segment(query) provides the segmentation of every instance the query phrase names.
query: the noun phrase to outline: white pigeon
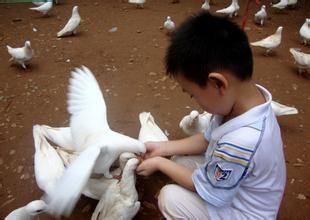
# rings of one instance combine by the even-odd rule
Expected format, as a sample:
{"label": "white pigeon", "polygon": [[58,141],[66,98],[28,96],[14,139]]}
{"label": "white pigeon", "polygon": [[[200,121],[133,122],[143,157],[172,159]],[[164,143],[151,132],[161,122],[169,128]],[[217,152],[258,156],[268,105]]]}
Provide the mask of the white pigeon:
{"label": "white pigeon", "polygon": [[57,153],[55,149],[51,146],[42,133],[41,129],[39,125],[33,125],[33,135],[35,148],[34,163],[35,178],[37,183],[38,187],[42,190],[47,194],[50,194],[53,190],[57,181],[63,174],[65,170],[64,164],[60,157]]}
{"label": "white pigeon", "polygon": [[105,177],[110,178],[114,177],[110,173],[110,168],[113,163],[119,156],[122,152],[143,153],[146,151],[144,144],[137,140],[122,134],[112,131],[109,126],[107,120],[106,107],[104,99],[99,86],[95,78],[90,70],[84,66],[80,69],[76,69],[72,73],[70,81],[68,96],[68,112],[71,114],[70,119],[70,127],[75,150],[79,152],[79,156],[68,166],[63,175],[58,181],[54,191],[50,195],[46,195],[45,199],[48,203],[49,208],[48,212],[56,216],[64,215],[69,216],[80,196],[92,173],[103,173]]}
{"label": "white pigeon", "polygon": [[31,202],[27,204],[27,205],[14,210],[5,217],[4,220],[36,220],[39,218],[36,216],[46,210],[46,204],[44,201],[40,200],[35,200]]}
{"label": "white pigeon", "polygon": [[279,46],[281,44],[282,34],[283,27],[281,26],[279,27],[278,27],[276,31],[273,35],[269,36],[268,37],[256,42],[251,43],[252,46],[256,46],[261,47],[266,49],[266,55],[267,55],[273,50]]}
{"label": "white pigeon", "polygon": [[116,178],[121,175],[128,160],[132,158],[136,158],[135,154],[129,152],[125,152],[120,155],[119,160],[119,167],[111,171],[111,172],[115,177],[111,179],[109,179],[103,176],[100,178],[90,178],[82,193],[86,196],[93,199],[98,200],[100,200],[103,194],[106,190],[111,184],[115,184],[120,181]]}
{"label": "white pigeon", "polygon": [[81,18],[78,11],[78,6],[74,6],[72,10],[72,14],[71,17],[63,29],[57,33],[57,37],[61,37],[73,34],[76,34],[77,30],[78,25],[79,26],[81,19]]}
{"label": "white pigeon", "polygon": [[310,44],[310,18],[306,18],[304,23],[300,29],[299,31],[301,38],[302,36],[303,42],[305,45]]}
{"label": "white pigeon", "polygon": [[144,8],[144,3],[145,5],[146,0],[128,0],[129,3],[134,4],[135,4],[137,8],[142,8],[140,9]]}
{"label": "white pigeon", "polygon": [[232,3],[227,7],[223,9],[215,11],[217,12],[215,13],[220,13],[228,15],[231,19],[232,16],[237,16],[238,12],[238,11],[240,8],[238,2],[238,0],[232,0]]}
{"label": "white pigeon", "polygon": [[37,7],[33,7],[29,9],[32,10],[37,11],[39,12],[43,14],[43,15],[47,15],[48,12],[52,9],[53,5],[53,1],[51,0],[48,1],[41,5]]}
{"label": "white pigeon", "polygon": [[271,106],[276,116],[282,116],[287,115],[298,114],[298,110],[296,108],[287,106],[279,103],[275,101],[272,101],[271,104]]}
{"label": "white pigeon", "polygon": [[164,27],[167,31],[167,33],[170,33],[174,31],[175,27],[175,23],[172,21],[170,16],[167,16],[167,18],[165,22],[164,23]]}
{"label": "white pigeon", "polygon": [[210,3],[209,5],[210,1],[211,0],[204,0],[206,1],[202,4],[201,8],[204,10],[208,11],[210,8]]}
{"label": "white pigeon", "polygon": [[289,0],[281,0],[277,3],[272,5],[273,8],[276,8],[281,10],[287,7],[288,5]]}
{"label": "white pigeon", "polygon": [[190,112],[190,114],[183,117],[179,124],[179,127],[182,129],[184,133],[190,136],[199,133],[203,133],[209,127],[212,115],[213,114],[207,113],[209,112],[204,112],[201,114],[196,110],[194,110]]}
{"label": "white pigeon", "polygon": [[33,56],[34,52],[32,48],[31,47],[30,41],[26,41],[24,45],[24,47],[17,48],[13,48],[8,45],[7,46],[8,53],[12,56],[11,57],[10,61],[14,60],[18,63],[25,69],[26,69],[26,67],[25,62],[30,60]]}
{"label": "white pigeon", "polygon": [[103,220],[126,219],[132,219],[136,215],[139,210],[140,206],[140,202],[138,200],[138,194],[135,187],[136,178],[135,173],[136,168],[140,161],[136,158],[131,158],[133,159],[129,159],[125,166],[120,182],[118,182],[109,185],[108,189],[103,194],[93,214],[92,215],[91,220]]}
{"label": "white pigeon", "polygon": [[300,51],[300,49],[292,48],[290,48],[290,52],[293,56],[298,67],[298,71],[300,74],[304,71],[308,71],[306,72],[310,73],[310,54],[307,54]]}
{"label": "white pigeon", "polygon": [[264,5],[263,4],[261,8],[256,14],[255,12],[254,19],[255,23],[259,24],[263,26],[265,21],[267,18],[266,6]]}
{"label": "white pigeon", "polygon": [[150,112],[143,112],[139,114],[139,118],[141,126],[138,139],[139,140],[144,143],[150,141],[167,141],[168,139],[164,132],[163,132],[155,122],[153,117]]}
{"label": "white pigeon", "polygon": [[45,1],[43,0],[32,0],[32,3],[36,5],[37,6],[39,6],[45,3]]}

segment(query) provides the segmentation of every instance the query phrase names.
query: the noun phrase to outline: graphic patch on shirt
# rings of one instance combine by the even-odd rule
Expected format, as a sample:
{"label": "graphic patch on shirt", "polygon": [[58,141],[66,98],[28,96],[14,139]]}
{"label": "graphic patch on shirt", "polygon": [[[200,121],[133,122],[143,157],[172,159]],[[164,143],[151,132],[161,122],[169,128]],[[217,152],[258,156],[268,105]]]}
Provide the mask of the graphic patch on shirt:
{"label": "graphic patch on shirt", "polygon": [[220,181],[227,180],[230,176],[232,172],[232,170],[230,169],[222,169],[219,164],[216,164],[215,170],[214,172],[214,176],[217,181]]}

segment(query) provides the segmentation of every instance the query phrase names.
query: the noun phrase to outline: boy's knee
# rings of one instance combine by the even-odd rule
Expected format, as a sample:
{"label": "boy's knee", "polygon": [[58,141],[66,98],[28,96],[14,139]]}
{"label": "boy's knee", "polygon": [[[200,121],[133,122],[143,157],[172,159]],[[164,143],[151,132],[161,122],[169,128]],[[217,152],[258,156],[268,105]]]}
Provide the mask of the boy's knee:
{"label": "boy's knee", "polygon": [[179,195],[178,191],[180,190],[180,186],[173,184],[169,184],[167,185],[166,185],[162,188],[158,197],[158,205],[161,212],[167,219],[175,218],[178,212],[178,199],[179,201],[178,195]]}

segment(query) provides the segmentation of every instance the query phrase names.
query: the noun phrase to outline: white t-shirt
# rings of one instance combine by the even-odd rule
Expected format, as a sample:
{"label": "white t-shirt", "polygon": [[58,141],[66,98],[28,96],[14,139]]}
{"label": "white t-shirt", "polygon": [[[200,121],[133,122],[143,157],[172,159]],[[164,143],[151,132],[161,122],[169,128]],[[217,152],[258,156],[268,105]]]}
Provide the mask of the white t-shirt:
{"label": "white t-shirt", "polygon": [[265,103],[253,108],[241,115],[226,122],[221,125],[222,117],[215,114],[211,120],[211,124],[205,133],[205,138],[209,141],[209,145],[205,155],[206,161],[204,165],[194,171],[192,177],[197,193],[209,204],[208,209],[211,219],[276,219],[277,215],[284,191],[286,178],[286,169],[281,136],[280,129],[271,106],[272,95],[263,87],[256,85],[266,99]]}

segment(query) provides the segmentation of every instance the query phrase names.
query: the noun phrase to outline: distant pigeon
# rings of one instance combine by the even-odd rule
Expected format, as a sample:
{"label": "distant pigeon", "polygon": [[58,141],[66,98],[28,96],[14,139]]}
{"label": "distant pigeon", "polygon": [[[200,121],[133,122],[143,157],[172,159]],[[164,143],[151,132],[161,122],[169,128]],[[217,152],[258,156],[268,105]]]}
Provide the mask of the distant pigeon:
{"label": "distant pigeon", "polygon": [[164,27],[167,31],[167,33],[170,33],[174,31],[175,27],[175,23],[172,21],[170,16],[167,16],[167,18],[165,22],[164,23]]}
{"label": "distant pigeon", "polygon": [[206,131],[206,130],[209,126],[211,120],[212,114],[208,113],[209,112],[204,112],[201,114],[196,110],[194,110],[190,112],[190,114],[183,117],[179,124],[179,126],[185,134],[190,136],[198,133],[202,133]]}
{"label": "distant pigeon", "polygon": [[295,60],[295,64],[296,63],[298,68],[298,72],[301,74],[304,71],[308,71],[306,72],[310,73],[310,54],[307,54],[300,51],[300,49],[292,48],[290,48],[290,52],[293,56]]}
{"label": "distant pigeon", "polygon": [[144,3],[145,5],[146,0],[128,0],[129,3],[134,4],[135,4],[137,8],[142,8],[140,9],[144,8]]}
{"label": "distant pigeon", "polygon": [[25,70],[26,68],[25,62],[30,60],[32,57],[34,52],[32,48],[31,47],[30,41],[26,41],[24,45],[24,47],[18,48],[13,48],[8,45],[7,46],[8,53],[12,56],[10,60],[10,61],[14,60],[21,65]]}
{"label": "distant pigeon", "polygon": [[209,5],[210,1],[211,0],[204,0],[206,1],[202,4],[201,8],[204,10],[208,11],[210,8],[210,3]]}
{"label": "distant pigeon", "polygon": [[34,200],[26,205],[13,211],[3,219],[6,220],[36,220],[38,219],[37,215],[45,211],[47,207],[46,206],[45,202],[41,200]]}
{"label": "distant pigeon", "polygon": [[43,15],[47,15],[48,12],[52,9],[53,5],[53,4],[52,0],[49,0],[49,1],[37,7],[33,7],[29,9],[32,10],[37,11],[39,12],[43,14]]}
{"label": "distant pigeon", "polygon": [[300,29],[300,32],[299,30],[300,35],[303,39],[303,43],[306,45],[310,44],[310,20],[308,17],[307,19],[306,17],[305,22]]}
{"label": "distant pigeon", "polygon": [[281,43],[282,35],[282,31],[283,27],[281,26],[277,28],[276,32],[272,35],[268,37],[256,42],[250,43],[252,46],[256,46],[261,47],[266,49],[266,55],[267,55],[273,50],[278,47]]}
{"label": "distant pigeon", "polygon": [[140,161],[136,158],[131,158],[133,159],[129,159],[124,168],[122,176],[120,182],[114,182],[111,184],[109,186],[103,194],[93,214],[92,215],[91,220],[109,220],[120,219],[127,220],[131,219],[136,215],[140,208],[140,203],[138,200],[138,195],[137,191],[135,187],[136,179],[135,171]]}
{"label": "distant pigeon", "polygon": [[238,12],[238,11],[240,8],[238,2],[238,0],[232,0],[231,6],[230,4],[228,7],[227,7],[223,9],[215,11],[217,12],[215,13],[219,13],[224,14],[230,17],[230,18],[234,16],[237,16]]}
{"label": "distant pigeon", "polygon": [[139,118],[141,127],[139,132],[139,136],[138,139],[142,142],[144,143],[150,141],[167,141],[168,139],[164,132],[160,129],[158,125],[156,124],[154,119],[150,112],[143,112],[139,114]]}
{"label": "distant pigeon", "polygon": [[271,104],[272,110],[274,111],[275,115],[279,117],[279,116],[283,116],[288,115],[298,114],[298,110],[296,108],[284,105],[275,101],[272,101]]}
{"label": "distant pigeon", "polygon": [[298,2],[298,0],[288,0],[288,2],[287,6],[295,8],[293,7],[297,7],[296,6]]}
{"label": "distant pigeon", "polygon": [[263,26],[266,19],[267,19],[266,6],[264,5],[263,4],[261,8],[256,14],[255,12],[254,19],[255,23],[259,24]]}
{"label": "distant pigeon", "polygon": [[36,5],[37,6],[43,5],[46,1],[44,0],[32,0],[32,3]]}
{"label": "distant pigeon", "polygon": [[281,0],[277,3],[272,5],[273,8],[276,8],[281,10],[287,7],[288,5],[289,0]]}
{"label": "distant pigeon", "polygon": [[135,139],[114,131],[110,129],[107,119],[106,106],[104,99],[99,86],[94,76],[90,70],[84,66],[80,69],[76,69],[72,73],[70,81],[68,96],[68,112],[71,114],[70,119],[70,127],[75,151],[78,151],[79,155],[66,169],[63,175],[58,181],[53,192],[44,196],[49,206],[48,212],[53,215],[57,216],[64,215],[69,216],[78,200],[92,173],[98,173],[103,174],[107,178],[113,177],[110,173],[110,168],[114,161],[118,158],[120,154],[124,152],[141,153],[145,153],[146,149],[143,143]]}
{"label": "distant pigeon", "polygon": [[81,18],[78,11],[78,6],[74,6],[72,10],[72,14],[71,17],[63,29],[57,33],[57,37],[61,37],[73,34],[76,34],[77,30],[78,25],[79,26],[81,19]]}

